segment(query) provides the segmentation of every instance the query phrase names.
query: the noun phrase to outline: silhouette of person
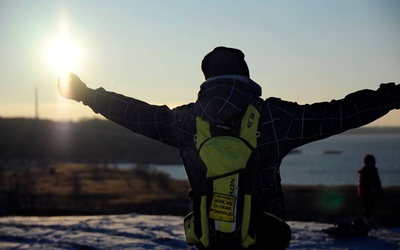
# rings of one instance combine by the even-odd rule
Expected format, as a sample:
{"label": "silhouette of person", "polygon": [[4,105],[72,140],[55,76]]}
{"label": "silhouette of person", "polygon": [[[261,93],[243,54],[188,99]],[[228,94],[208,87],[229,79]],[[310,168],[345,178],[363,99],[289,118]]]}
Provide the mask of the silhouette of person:
{"label": "silhouette of person", "polygon": [[358,197],[362,199],[364,210],[364,220],[368,226],[372,227],[372,219],[373,211],[375,206],[376,200],[382,199],[383,195],[383,191],[377,167],[375,166],[376,162],[375,157],[370,154],[366,154],[363,160],[363,167],[358,171],[359,175]]}
{"label": "silhouette of person", "polygon": [[273,97],[261,99],[262,87],[252,80],[242,51],[233,48],[217,47],[205,56],[200,65],[206,80],[200,85],[197,101],[171,109],[164,105],[152,105],[145,102],[100,88],[94,90],[90,88],[75,74],[71,73],[64,83],[60,78],[57,85],[62,96],[78,101],[110,120],[135,132],[169,145],[178,148],[192,189],[199,162],[198,152],[196,148],[196,117],[200,117],[209,122],[211,126],[225,126],[230,127],[241,119],[240,114],[245,111],[249,103],[258,100],[263,104],[258,128],[257,146],[248,163],[258,167],[254,182],[257,191],[254,197],[261,205],[263,210],[283,220],[285,219],[285,208],[280,175],[280,165],[283,159],[291,150],[307,143],[323,139],[342,132],[365,125],[383,116],[391,110],[400,108],[400,86],[393,83],[381,84],[377,90],[361,90],[350,94],[339,100],[303,105]]}

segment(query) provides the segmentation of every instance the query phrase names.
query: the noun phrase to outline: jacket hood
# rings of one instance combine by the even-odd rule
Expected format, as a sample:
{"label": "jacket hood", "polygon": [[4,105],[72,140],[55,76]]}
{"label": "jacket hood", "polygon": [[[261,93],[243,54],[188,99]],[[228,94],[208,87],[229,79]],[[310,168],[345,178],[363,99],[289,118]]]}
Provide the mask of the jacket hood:
{"label": "jacket hood", "polygon": [[236,75],[224,75],[210,78],[201,85],[197,100],[194,106],[194,111],[197,117],[198,116],[214,125],[218,125],[231,126],[239,115],[244,111],[252,100],[261,96],[261,87],[253,81],[250,78]]}

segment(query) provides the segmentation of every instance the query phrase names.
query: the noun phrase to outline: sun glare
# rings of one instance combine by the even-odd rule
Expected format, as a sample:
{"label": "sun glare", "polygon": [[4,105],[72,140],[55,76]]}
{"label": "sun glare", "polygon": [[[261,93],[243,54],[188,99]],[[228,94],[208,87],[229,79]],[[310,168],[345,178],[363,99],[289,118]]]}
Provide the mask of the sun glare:
{"label": "sun glare", "polygon": [[58,37],[54,38],[55,39],[50,40],[45,50],[45,55],[47,62],[50,66],[56,70],[60,77],[64,77],[68,72],[73,70],[76,68],[80,58],[79,50],[77,44],[71,37],[67,31],[64,30],[59,33]]}

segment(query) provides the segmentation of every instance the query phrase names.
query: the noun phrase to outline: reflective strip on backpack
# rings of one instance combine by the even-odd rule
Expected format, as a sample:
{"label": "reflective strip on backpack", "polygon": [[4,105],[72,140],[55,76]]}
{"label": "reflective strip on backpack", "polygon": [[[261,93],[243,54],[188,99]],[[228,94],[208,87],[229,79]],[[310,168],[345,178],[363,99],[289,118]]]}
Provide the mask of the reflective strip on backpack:
{"label": "reflective strip on backpack", "polygon": [[201,224],[201,228],[202,234],[200,238],[200,241],[206,248],[209,244],[209,233],[208,222],[207,207],[206,209],[207,203],[207,196],[205,195],[201,197],[200,209],[201,215],[200,214]]}
{"label": "reflective strip on backpack", "polygon": [[241,232],[242,242],[242,246],[246,248],[247,248],[251,245],[255,244],[256,240],[254,236],[254,239],[249,236],[248,232],[250,224],[251,212],[251,196],[247,194],[245,194],[244,197],[243,213],[242,222]]}

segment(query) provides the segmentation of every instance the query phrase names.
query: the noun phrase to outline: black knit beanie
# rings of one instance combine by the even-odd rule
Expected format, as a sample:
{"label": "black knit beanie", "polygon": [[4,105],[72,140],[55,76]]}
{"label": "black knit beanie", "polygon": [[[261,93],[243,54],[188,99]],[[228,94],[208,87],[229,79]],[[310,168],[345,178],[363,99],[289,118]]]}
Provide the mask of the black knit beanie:
{"label": "black knit beanie", "polygon": [[202,62],[201,67],[206,80],[211,77],[222,75],[239,75],[247,77],[250,77],[248,67],[244,59],[245,56],[243,52],[238,49],[233,48],[229,48],[220,46],[216,48],[205,56]]}

